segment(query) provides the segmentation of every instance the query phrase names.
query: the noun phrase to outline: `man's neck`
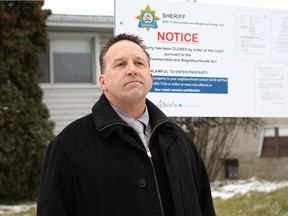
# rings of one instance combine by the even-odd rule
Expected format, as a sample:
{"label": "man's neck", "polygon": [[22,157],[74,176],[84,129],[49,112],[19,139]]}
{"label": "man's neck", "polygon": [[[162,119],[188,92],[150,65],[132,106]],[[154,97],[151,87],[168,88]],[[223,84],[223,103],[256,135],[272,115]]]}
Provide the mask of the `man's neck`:
{"label": "man's neck", "polygon": [[130,103],[129,102],[123,103],[116,102],[118,101],[109,100],[109,98],[108,97],[109,102],[116,107],[135,119],[137,119],[141,117],[144,113],[146,108],[145,100],[137,103],[134,101]]}

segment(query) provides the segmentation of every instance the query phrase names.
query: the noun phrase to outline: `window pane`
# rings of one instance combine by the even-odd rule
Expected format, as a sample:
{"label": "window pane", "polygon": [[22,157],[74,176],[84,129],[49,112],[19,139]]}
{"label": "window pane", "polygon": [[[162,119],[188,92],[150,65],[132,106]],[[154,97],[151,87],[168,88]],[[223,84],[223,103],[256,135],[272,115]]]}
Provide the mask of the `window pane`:
{"label": "window pane", "polygon": [[279,136],[282,136],[280,137],[284,136],[288,136],[288,128],[286,127],[280,127],[279,130]]}
{"label": "window pane", "polygon": [[89,83],[93,82],[92,71],[92,58],[91,53],[53,53],[54,67],[54,82],[57,83],[70,83],[89,82]]}
{"label": "window pane", "polygon": [[38,79],[40,83],[48,83],[50,82],[49,63],[49,54],[47,51],[42,57],[40,60],[39,65],[39,75]]}
{"label": "window pane", "polygon": [[53,61],[54,81],[56,83],[93,83],[92,68],[92,57],[91,44],[90,40],[52,40]]}
{"label": "window pane", "polygon": [[265,128],[264,132],[264,136],[267,137],[274,137],[275,135],[275,128]]}

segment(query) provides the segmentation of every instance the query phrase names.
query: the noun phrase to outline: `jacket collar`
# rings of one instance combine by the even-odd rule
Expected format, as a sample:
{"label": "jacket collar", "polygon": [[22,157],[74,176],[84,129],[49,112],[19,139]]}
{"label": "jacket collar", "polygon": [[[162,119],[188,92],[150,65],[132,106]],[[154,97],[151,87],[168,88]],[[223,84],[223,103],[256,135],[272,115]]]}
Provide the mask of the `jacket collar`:
{"label": "jacket collar", "polygon": [[[97,131],[103,129],[109,125],[122,124],[126,124],[117,114],[113,109],[110,104],[108,100],[104,94],[102,94],[99,99],[94,105],[92,109],[92,113],[96,128]],[[171,122],[168,118],[157,106],[153,104],[150,100],[146,99],[146,105],[148,109],[150,117],[150,122],[153,129],[155,126],[164,122]]]}

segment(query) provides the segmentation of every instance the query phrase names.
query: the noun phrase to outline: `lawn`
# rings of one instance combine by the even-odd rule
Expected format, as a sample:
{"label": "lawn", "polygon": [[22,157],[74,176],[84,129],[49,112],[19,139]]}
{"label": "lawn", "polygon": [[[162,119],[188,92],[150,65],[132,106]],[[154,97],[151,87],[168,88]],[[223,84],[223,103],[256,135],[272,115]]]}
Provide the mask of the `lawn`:
{"label": "lawn", "polygon": [[264,192],[250,192],[244,195],[237,195],[229,199],[225,200],[218,198],[214,199],[214,203],[217,214],[217,216],[288,216],[288,187],[285,187],[268,193]]}

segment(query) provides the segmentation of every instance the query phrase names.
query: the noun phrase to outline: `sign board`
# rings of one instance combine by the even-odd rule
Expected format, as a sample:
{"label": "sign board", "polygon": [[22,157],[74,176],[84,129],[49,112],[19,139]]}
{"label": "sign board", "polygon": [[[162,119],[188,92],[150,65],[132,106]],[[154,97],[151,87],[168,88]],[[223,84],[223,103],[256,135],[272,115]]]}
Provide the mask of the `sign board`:
{"label": "sign board", "polygon": [[117,0],[115,4],[115,34],[126,32],[141,36],[144,40],[151,57],[151,70],[153,74],[153,86],[147,97],[169,116],[227,117],[288,117],[288,10],[282,10],[200,4],[191,2],[176,2]]}

